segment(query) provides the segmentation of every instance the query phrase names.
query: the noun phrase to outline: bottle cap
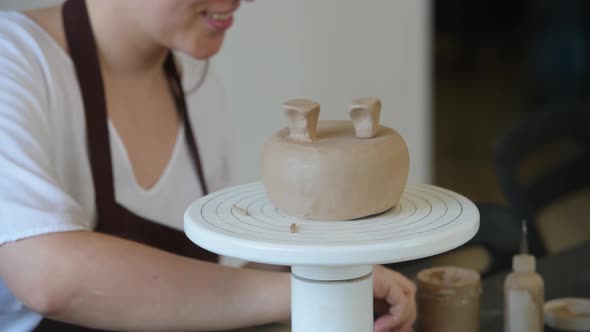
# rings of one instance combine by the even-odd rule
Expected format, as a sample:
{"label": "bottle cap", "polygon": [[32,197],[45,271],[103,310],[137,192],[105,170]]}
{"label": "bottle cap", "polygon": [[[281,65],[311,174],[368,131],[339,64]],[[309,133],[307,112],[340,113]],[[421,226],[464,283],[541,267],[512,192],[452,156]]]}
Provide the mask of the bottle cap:
{"label": "bottle cap", "polygon": [[531,255],[525,254],[518,254],[513,257],[513,270],[516,272],[534,272],[535,270],[535,257]]}

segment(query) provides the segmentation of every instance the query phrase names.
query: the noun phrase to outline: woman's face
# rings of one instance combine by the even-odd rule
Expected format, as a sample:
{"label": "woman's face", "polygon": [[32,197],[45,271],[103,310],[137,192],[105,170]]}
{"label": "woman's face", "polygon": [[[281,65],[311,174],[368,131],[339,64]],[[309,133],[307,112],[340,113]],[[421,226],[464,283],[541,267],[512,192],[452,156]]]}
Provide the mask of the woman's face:
{"label": "woman's face", "polygon": [[207,58],[218,52],[223,41],[225,32],[233,23],[233,14],[238,8],[241,0],[135,0],[135,4],[141,8],[137,14],[144,16],[135,18],[151,38],[157,43],[168,48],[183,52],[193,57],[201,59]]}

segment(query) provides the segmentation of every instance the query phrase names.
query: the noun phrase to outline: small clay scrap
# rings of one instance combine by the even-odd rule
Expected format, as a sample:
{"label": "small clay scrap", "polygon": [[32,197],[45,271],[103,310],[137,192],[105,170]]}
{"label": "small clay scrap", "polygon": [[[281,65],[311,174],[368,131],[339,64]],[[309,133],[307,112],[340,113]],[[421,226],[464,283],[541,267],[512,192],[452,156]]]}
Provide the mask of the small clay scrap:
{"label": "small clay scrap", "polygon": [[249,212],[246,210],[237,206],[235,203],[233,206],[233,209],[241,215],[244,216],[249,216]]}
{"label": "small clay scrap", "polygon": [[297,227],[296,223],[291,223],[290,228],[290,232],[292,233],[296,233],[297,231]]}

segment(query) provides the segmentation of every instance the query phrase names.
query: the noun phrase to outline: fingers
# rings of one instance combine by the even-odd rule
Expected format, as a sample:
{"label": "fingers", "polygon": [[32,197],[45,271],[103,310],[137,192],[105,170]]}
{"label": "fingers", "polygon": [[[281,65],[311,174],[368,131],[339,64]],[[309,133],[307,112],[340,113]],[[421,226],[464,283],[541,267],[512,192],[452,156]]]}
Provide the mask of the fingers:
{"label": "fingers", "polygon": [[389,270],[392,275],[392,277],[400,286],[407,300],[405,308],[405,317],[407,317],[408,327],[411,327],[415,321],[417,317],[417,311],[415,298],[416,294],[416,287],[414,283],[409,280],[401,274],[393,270]]}
{"label": "fingers", "polygon": [[397,332],[413,332],[413,322],[409,322],[399,327],[397,320],[391,315],[387,315],[379,318],[374,324],[374,332],[388,332],[392,331]]}
{"label": "fingers", "polygon": [[390,314],[386,315],[378,318],[374,323],[374,331],[377,332],[387,332],[392,331],[393,327],[399,326],[398,325],[398,321],[395,317]]}
{"label": "fingers", "polygon": [[390,305],[396,306],[405,300],[405,296],[404,292],[400,286],[400,283],[395,280],[391,275],[391,274],[385,271],[376,271],[374,275],[374,297],[379,299],[383,299]]}
{"label": "fingers", "polygon": [[392,270],[387,270],[392,274],[392,278],[399,284],[404,294],[407,301],[406,302],[404,315],[407,319],[407,323],[403,326],[410,328],[414,323],[416,319],[417,313],[415,297],[416,295],[416,287],[414,283],[409,280],[401,274],[397,272]]}
{"label": "fingers", "polygon": [[389,313],[379,318],[375,323],[375,331],[395,331],[406,332],[411,330],[416,318],[416,310],[415,295],[416,289],[413,283],[399,273],[385,268],[381,266],[376,266],[374,272],[374,297],[384,299],[390,306]]}
{"label": "fingers", "polygon": [[392,275],[392,276],[400,285],[404,290],[406,292],[409,294],[415,295],[416,289],[416,287],[414,283],[409,280],[404,276],[398,272],[393,270],[388,270]]}

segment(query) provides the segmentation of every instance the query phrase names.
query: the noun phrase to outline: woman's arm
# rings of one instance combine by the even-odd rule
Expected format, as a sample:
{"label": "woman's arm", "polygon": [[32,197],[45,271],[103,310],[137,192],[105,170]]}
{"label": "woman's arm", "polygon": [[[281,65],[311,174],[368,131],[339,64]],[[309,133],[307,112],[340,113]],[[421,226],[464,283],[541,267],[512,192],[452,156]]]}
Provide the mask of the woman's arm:
{"label": "woman's arm", "polygon": [[227,329],[288,319],[290,306],[289,274],[230,268],[177,256],[133,242],[93,232],[78,231],[47,234],[6,244],[0,247],[0,276],[19,299],[30,308],[52,318],[96,328],[123,330],[212,330]]}

